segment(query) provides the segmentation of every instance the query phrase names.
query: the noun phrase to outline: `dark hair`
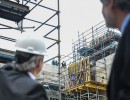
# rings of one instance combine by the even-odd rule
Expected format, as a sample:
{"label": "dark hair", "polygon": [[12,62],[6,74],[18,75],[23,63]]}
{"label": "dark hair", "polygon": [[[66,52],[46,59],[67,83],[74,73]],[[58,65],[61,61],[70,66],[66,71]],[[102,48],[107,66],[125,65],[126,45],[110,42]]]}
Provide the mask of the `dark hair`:
{"label": "dark hair", "polygon": [[115,5],[117,5],[121,10],[126,11],[130,11],[130,0],[113,0],[115,1]]}
{"label": "dark hair", "polygon": [[22,52],[20,51],[16,51],[15,58],[15,62],[18,64],[20,64],[30,60],[33,56],[36,56],[34,54]]}
{"label": "dark hair", "polygon": [[103,3],[107,3],[111,0],[99,0]]}
{"label": "dark hair", "polygon": [[[119,8],[124,11],[130,11],[130,0],[113,0],[114,4]],[[99,0],[103,3],[109,3],[110,0]]]}

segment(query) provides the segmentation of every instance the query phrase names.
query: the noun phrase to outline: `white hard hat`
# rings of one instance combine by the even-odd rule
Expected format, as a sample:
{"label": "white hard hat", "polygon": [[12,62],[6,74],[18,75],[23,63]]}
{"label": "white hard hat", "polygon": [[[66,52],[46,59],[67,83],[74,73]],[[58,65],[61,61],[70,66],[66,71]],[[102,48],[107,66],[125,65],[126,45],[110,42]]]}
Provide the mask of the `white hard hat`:
{"label": "white hard hat", "polygon": [[43,36],[39,35],[35,33],[36,34],[32,33],[34,34],[28,34],[22,33],[19,39],[16,40],[16,45],[15,43],[16,51],[20,51],[33,54],[40,55],[46,55],[46,48],[44,43],[44,39]]}

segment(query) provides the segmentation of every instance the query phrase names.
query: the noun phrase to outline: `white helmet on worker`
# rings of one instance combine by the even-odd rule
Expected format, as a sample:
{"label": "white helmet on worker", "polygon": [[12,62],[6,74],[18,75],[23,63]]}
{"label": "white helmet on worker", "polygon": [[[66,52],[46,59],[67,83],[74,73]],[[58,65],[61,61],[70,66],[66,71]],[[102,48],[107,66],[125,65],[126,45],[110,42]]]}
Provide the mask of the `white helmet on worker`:
{"label": "white helmet on worker", "polygon": [[16,46],[16,51],[20,51],[33,54],[40,55],[46,55],[46,46],[45,45],[43,36],[40,35],[35,33],[36,34],[32,33],[31,34],[27,33],[29,34],[23,33],[22,33],[19,39],[16,40],[15,48]]}

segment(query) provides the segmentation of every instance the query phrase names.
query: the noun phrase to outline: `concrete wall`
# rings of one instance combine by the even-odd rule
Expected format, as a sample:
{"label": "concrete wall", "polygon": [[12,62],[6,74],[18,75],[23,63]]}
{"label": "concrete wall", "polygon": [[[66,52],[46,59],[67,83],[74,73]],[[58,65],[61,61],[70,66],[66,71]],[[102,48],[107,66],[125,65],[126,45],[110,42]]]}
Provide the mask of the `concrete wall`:
{"label": "concrete wall", "polygon": [[[98,82],[103,82],[103,83],[107,84],[107,82],[109,78],[110,72],[111,71],[111,65],[112,65],[113,59],[115,54],[111,54],[111,55],[109,55],[109,56],[105,57],[105,60],[104,59],[101,59],[96,62],[96,75],[97,77],[96,77],[96,81],[98,81]],[[102,78],[102,77],[104,77]],[[105,78],[103,79],[103,78]]]}
{"label": "concrete wall", "polygon": [[49,64],[44,64],[42,69],[40,73],[38,74],[37,79],[40,80],[42,81],[40,82],[44,82],[51,83],[58,84],[58,78],[59,80],[58,76],[57,72],[58,74],[58,66],[53,65]]}

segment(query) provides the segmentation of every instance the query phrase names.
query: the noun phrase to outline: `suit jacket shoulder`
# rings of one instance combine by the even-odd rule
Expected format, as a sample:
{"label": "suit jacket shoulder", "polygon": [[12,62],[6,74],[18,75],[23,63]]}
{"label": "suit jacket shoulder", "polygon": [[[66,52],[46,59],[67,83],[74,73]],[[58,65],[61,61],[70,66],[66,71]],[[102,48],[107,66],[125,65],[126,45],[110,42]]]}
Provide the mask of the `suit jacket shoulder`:
{"label": "suit jacket shoulder", "polygon": [[43,86],[36,81],[31,79],[27,73],[20,72],[15,70],[9,66],[5,66],[4,68],[0,69],[0,82],[1,80],[0,85],[0,100],[48,100],[46,93],[46,92]]}

